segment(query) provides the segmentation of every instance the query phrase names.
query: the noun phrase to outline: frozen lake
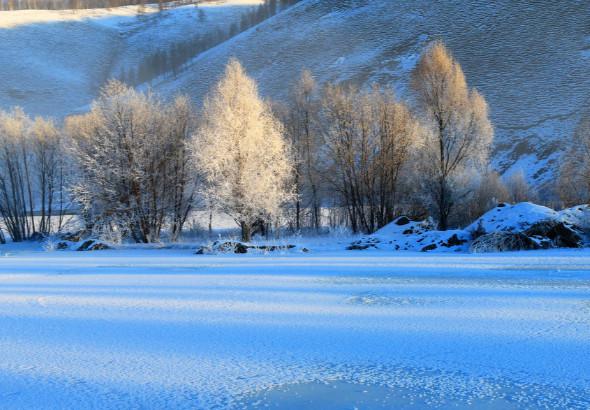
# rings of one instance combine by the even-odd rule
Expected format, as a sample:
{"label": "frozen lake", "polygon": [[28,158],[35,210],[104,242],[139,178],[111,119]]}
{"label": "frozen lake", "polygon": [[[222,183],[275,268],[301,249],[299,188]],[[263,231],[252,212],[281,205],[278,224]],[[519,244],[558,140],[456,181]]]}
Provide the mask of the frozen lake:
{"label": "frozen lake", "polygon": [[497,255],[480,255],[326,251],[307,254],[220,256],[195,256],[191,250],[120,250],[95,252],[46,252],[11,245],[0,248],[0,402],[3,408],[198,408],[364,409],[473,408],[587,409],[590,405],[590,250],[544,251]]}

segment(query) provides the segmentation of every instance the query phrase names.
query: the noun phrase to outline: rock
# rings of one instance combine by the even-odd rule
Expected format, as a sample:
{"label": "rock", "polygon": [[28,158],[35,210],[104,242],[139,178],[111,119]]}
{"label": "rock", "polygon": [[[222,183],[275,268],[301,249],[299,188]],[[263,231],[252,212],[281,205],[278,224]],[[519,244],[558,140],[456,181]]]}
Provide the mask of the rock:
{"label": "rock", "polygon": [[368,237],[354,242],[345,249],[348,250],[365,250],[371,248],[377,248],[377,243],[378,245],[381,241],[377,238],[372,237]]}
{"label": "rock", "polygon": [[239,254],[246,254],[248,251],[248,246],[245,245],[241,243],[236,243],[234,247],[234,253]]}
{"label": "rock", "polygon": [[249,250],[256,250],[272,252],[276,251],[293,249],[297,247],[291,244],[283,245],[249,245],[235,241],[216,241],[210,246],[203,246],[195,251],[196,254],[200,255],[219,252],[220,253],[226,253],[245,254],[249,252]]}
{"label": "rock", "polygon": [[423,252],[425,252],[437,249],[437,245],[435,244],[425,245],[421,250]]}
{"label": "rock", "polygon": [[349,245],[351,246],[346,247],[346,250],[365,250],[372,247],[376,247],[375,246],[374,244],[364,244],[356,243],[354,244]]}
{"label": "rock", "polygon": [[568,226],[562,222],[548,220],[546,221],[541,221],[534,224],[525,231],[526,235],[539,238],[541,240],[548,238],[555,247],[578,248],[582,246],[582,239],[575,229]]}
{"label": "rock", "polygon": [[244,254],[248,252],[248,246],[244,245],[243,243],[239,242],[227,241],[229,242],[215,242],[213,245],[213,250],[223,253],[227,253]]}
{"label": "rock", "polygon": [[449,247],[460,246],[467,242],[466,240],[462,239],[459,238],[457,234],[453,234],[446,242],[442,243],[442,246]]}
{"label": "rock", "polygon": [[62,241],[57,243],[55,249],[60,250],[64,250],[69,248],[69,244],[66,242],[65,242]]}
{"label": "rock", "polygon": [[84,241],[77,249],[77,251],[91,251],[104,250],[111,249],[111,247],[105,243],[92,239],[91,239]]}
{"label": "rock", "polygon": [[396,225],[401,226],[403,226],[408,224],[411,222],[409,218],[405,216],[401,216],[399,217],[393,221]]}
{"label": "rock", "polygon": [[270,251],[285,250],[294,249],[295,245],[262,245],[258,246],[248,246],[249,249],[253,249]]}
{"label": "rock", "polygon": [[92,245],[93,245],[95,241],[91,239],[83,242],[77,249],[77,251],[85,251],[89,250]]}
{"label": "rock", "polygon": [[94,244],[89,250],[93,251],[102,250],[107,250],[112,248],[108,245],[102,242],[98,242]]}
{"label": "rock", "polygon": [[473,241],[470,247],[470,251],[475,253],[496,252],[530,250],[540,249],[540,245],[524,233],[516,232],[501,231],[483,235]]}

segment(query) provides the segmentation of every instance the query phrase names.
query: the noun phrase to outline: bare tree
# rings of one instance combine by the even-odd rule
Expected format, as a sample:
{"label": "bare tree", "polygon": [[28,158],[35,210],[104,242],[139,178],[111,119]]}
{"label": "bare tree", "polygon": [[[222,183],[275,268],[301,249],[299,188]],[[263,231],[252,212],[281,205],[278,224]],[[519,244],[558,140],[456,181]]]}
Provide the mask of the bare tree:
{"label": "bare tree", "polygon": [[[64,147],[61,136],[52,121],[40,118],[32,120],[20,109],[15,109],[11,112],[0,112],[0,212],[7,230],[14,242],[30,238],[35,234],[48,235],[55,229],[61,229],[65,198],[65,179],[64,170],[65,166]],[[52,223],[54,216],[59,216],[58,223],[54,228]],[[40,218],[35,218],[39,212]]]}
{"label": "bare tree", "polygon": [[13,241],[18,242],[29,238],[36,231],[33,210],[32,181],[29,170],[29,165],[31,161],[29,133],[30,120],[21,109],[16,109],[9,113],[0,112],[0,210],[6,227]]}
{"label": "bare tree", "polygon": [[171,196],[170,233],[172,241],[177,241],[195,201],[196,181],[194,167],[188,149],[191,136],[196,128],[196,116],[190,100],[185,96],[178,96],[168,108],[165,116],[171,146],[168,151],[170,156],[169,163],[170,168],[169,172]]}
{"label": "bare tree", "polygon": [[322,117],[329,170],[326,174],[331,184],[340,196],[347,211],[349,223],[353,231],[373,232],[393,219],[399,206],[399,192],[402,173],[408,162],[412,147],[418,144],[420,133],[420,127],[405,105],[395,100],[392,94],[375,88],[369,92],[361,92],[352,87],[344,88],[330,84],[324,91],[322,107]]}
{"label": "bare tree", "polygon": [[321,225],[321,160],[320,156],[321,138],[318,128],[318,119],[317,114],[320,106],[316,93],[316,84],[311,72],[304,70],[292,92],[291,105],[287,121],[287,131],[293,146],[294,158],[294,184],[297,195],[296,199],[295,226],[298,231],[302,226],[302,200],[304,208],[310,208],[310,226],[317,231]]}
{"label": "bare tree", "polygon": [[423,164],[428,194],[437,215],[440,229],[445,230],[449,227],[449,217],[458,201],[464,199],[468,192],[463,189],[466,180],[474,174],[478,168],[486,163],[493,136],[493,129],[488,117],[488,110],[485,98],[475,90],[468,88],[462,69],[450,54],[442,42],[436,41],[428,47],[421,57],[412,74],[412,86],[425,123],[430,131],[425,143]]}
{"label": "bare tree", "polygon": [[39,202],[38,209],[40,215],[38,230],[41,234],[46,235],[50,234],[52,230],[52,221],[54,216],[58,217],[57,231],[61,230],[65,209],[65,203],[66,161],[62,135],[52,121],[37,117],[31,126],[30,135],[32,153],[35,159],[35,172],[37,181],[36,188],[37,192],[36,196]]}
{"label": "bare tree", "polygon": [[192,144],[196,162],[206,184],[204,192],[211,204],[233,218],[242,230],[242,240],[247,241],[251,239],[252,228],[261,220],[272,221],[279,215],[282,206],[292,198],[292,190],[289,183],[292,172],[292,164],[289,155],[289,146],[283,134],[283,127],[273,115],[269,105],[259,97],[256,83],[248,77],[239,62],[233,58],[227,65],[224,76],[209,94],[205,100],[201,122]]}

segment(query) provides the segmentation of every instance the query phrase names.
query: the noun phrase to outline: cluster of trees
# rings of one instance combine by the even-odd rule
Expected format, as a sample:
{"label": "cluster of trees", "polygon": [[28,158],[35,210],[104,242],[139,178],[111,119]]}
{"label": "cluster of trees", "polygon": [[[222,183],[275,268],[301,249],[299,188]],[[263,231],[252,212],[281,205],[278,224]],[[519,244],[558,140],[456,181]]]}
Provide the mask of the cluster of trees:
{"label": "cluster of trees", "polygon": [[[317,90],[310,72],[304,72],[294,91],[291,105],[285,121],[295,149],[296,161],[295,187],[303,204],[295,207],[295,226],[300,228],[304,219],[309,227],[317,228],[321,205],[326,203],[326,197],[317,198],[327,191],[336,193],[338,197],[332,204],[332,211],[340,209],[345,213],[335,220],[344,220],[356,232],[372,232],[390,222],[401,213],[435,216],[441,229],[447,229],[450,224],[459,224],[468,218],[462,205],[475,200],[480,185],[489,172],[487,159],[493,136],[493,129],[489,120],[486,102],[478,92],[468,87],[461,68],[442,43],[436,42],[426,50],[413,72],[411,83],[417,105],[413,111],[403,102],[396,99],[391,91],[378,88],[363,90],[330,84],[322,90]],[[300,209],[304,209],[307,215],[300,215]]]}
{"label": "cluster of trees", "polygon": [[[16,109],[11,112],[0,111],[0,213],[5,227],[13,240],[20,241],[31,237],[37,233],[47,235],[54,229],[58,230],[62,227],[66,201],[66,177],[68,173],[64,142],[61,134],[52,122],[42,118],[30,119],[21,109]],[[4,242],[4,235],[0,229],[0,242]]]}
{"label": "cluster of trees", "polygon": [[[157,242],[165,229],[176,240],[195,205],[230,215],[241,229],[243,240],[248,241],[254,232],[280,226],[319,230],[326,224],[326,208],[331,224],[345,224],[356,232],[373,232],[402,214],[435,217],[441,229],[467,223],[499,202],[528,200],[533,196],[522,173],[515,173],[507,182],[489,168],[488,157],[493,135],[486,102],[476,90],[469,88],[461,68],[441,42],[435,42],[426,49],[412,74],[411,85],[416,106],[410,107],[389,90],[377,86],[366,90],[331,83],[319,89],[311,73],[305,70],[294,86],[290,100],[285,104],[273,104],[260,98],[256,85],[237,60],[230,60],[222,79],[209,93],[199,111],[182,95],[168,103],[152,93],[143,93],[115,80],[108,82],[88,113],[67,118],[62,130],[43,119],[32,120],[19,110],[0,114],[0,213],[12,239],[20,240],[61,229],[51,222],[56,213],[61,216],[68,196],[75,203],[87,231],[118,240],[127,239],[139,242]],[[589,140],[586,126],[579,131]]]}
{"label": "cluster of trees", "polygon": [[119,80],[127,84],[134,86],[148,82],[159,76],[166,75],[176,76],[190,60],[199,54],[219,44],[228,39],[228,33],[220,28],[201,35],[197,35],[185,40],[181,41],[175,43],[167,49],[160,49],[144,57],[137,66],[122,71],[119,76]]}
{"label": "cluster of trees", "polygon": [[[283,10],[298,2],[300,0],[264,0],[264,2],[241,15],[240,23],[232,23],[227,31],[220,27],[205,34],[193,36],[178,42],[165,49],[160,49],[142,59],[136,68],[132,67],[120,73],[119,78],[122,82],[132,85],[138,85],[148,82],[157,77],[164,75],[176,76],[179,71],[197,55],[220,44],[225,41],[273,16]],[[207,17],[203,9],[198,7],[198,20],[201,24],[206,21]]]}

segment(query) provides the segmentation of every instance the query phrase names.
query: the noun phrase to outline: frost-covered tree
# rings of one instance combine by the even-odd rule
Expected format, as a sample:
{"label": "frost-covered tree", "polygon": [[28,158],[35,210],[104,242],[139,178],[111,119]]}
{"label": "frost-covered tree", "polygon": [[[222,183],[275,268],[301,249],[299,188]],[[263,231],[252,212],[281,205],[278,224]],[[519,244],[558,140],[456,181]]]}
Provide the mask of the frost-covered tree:
{"label": "frost-covered tree", "polygon": [[242,232],[242,240],[250,241],[253,226],[261,220],[271,221],[280,214],[282,206],[292,198],[292,190],[289,184],[292,173],[292,166],[288,144],[283,134],[283,126],[273,115],[269,105],[259,97],[256,83],[248,77],[238,60],[232,59],[227,65],[224,76],[205,99],[202,117],[192,145],[195,161],[206,185],[204,192],[207,198],[212,205],[232,217],[240,227]]}
{"label": "frost-covered tree", "polygon": [[425,124],[429,130],[424,145],[424,157],[422,161],[425,187],[438,219],[440,229],[446,230],[449,225],[449,218],[458,202],[465,199],[469,192],[464,188],[470,186],[469,181],[487,161],[491,143],[493,138],[493,128],[488,117],[488,108],[484,97],[475,90],[468,87],[464,74],[459,64],[451,55],[442,42],[436,41],[425,50],[413,72],[411,84]]}
{"label": "frost-covered tree", "polygon": [[16,109],[11,112],[0,112],[0,211],[5,225],[12,239],[17,242],[27,239],[36,231],[33,209],[34,205],[33,194],[32,158],[30,150],[30,142],[29,138],[30,120],[21,109]]}
{"label": "frost-covered tree", "polygon": [[189,171],[185,145],[192,130],[191,109],[187,99],[181,98],[168,107],[154,95],[141,93],[116,81],[111,81],[102,90],[89,113],[67,119],[66,127],[72,138],[72,152],[79,169],[78,180],[71,190],[80,207],[88,228],[100,234],[112,234],[145,243],[158,241],[166,222],[171,219],[173,239],[177,237],[189,211],[192,194],[189,184],[193,173]]}

